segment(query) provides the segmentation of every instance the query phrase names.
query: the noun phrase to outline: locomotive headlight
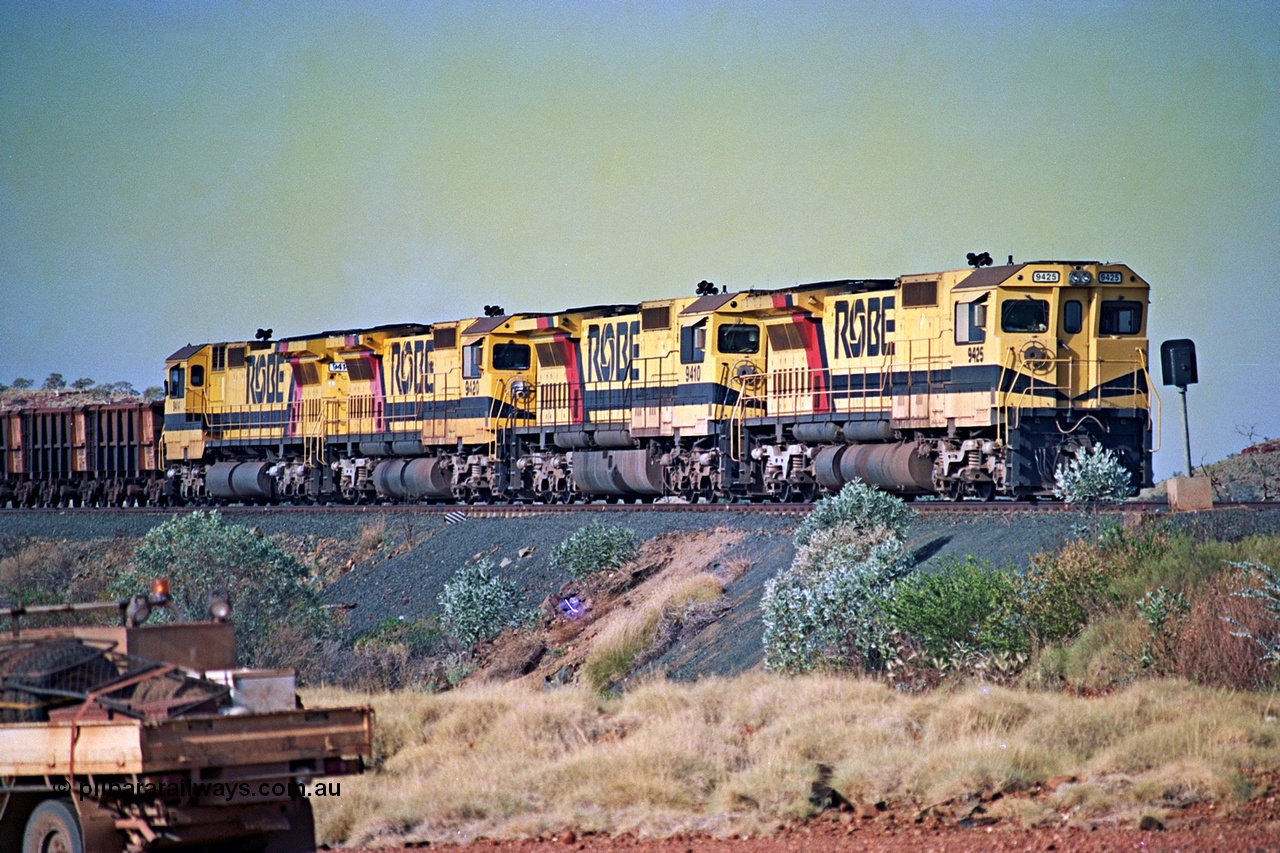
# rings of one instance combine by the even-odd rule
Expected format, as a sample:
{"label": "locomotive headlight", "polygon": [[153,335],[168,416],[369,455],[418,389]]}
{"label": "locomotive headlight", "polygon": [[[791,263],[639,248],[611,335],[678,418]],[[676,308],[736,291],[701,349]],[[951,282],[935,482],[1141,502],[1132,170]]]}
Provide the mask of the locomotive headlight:
{"label": "locomotive headlight", "polygon": [[1088,286],[1092,281],[1092,275],[1088,271],[1080,270],[1070,272],[1068,279],[1070,285]]}

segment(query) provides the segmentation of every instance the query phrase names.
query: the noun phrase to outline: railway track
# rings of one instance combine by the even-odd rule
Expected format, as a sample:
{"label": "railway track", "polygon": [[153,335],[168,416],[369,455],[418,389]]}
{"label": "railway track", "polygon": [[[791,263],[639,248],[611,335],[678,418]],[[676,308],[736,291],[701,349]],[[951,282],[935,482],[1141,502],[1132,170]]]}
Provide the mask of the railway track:
{"label": "railway track", "polygon": [[[166,515],[213,508],[228,515],[259,514],[411,513],[427,516],[443,516],[461,519],[526,517],[580,513],[724,513],[772,516],[800,516],[810,511],[813,504],[759,503],[596,503],[586,504],[412,504],[242,505],[163,507],[84,507],[0,509],[0,519],[41,514]],[[998,515],[1026,513],[1080,512],[1080,507],[1059,502],[969,501],[929,501],[912,501],[911,508],[922,514],[957,513],[976,515]],[[1168,505],[1163,502],[1128,502],[1099,508],[1106,514],[1138,513],[1149,514],[1169,513]],[[1280,502],[1218,502],[1213,509],[1278,509]]]}

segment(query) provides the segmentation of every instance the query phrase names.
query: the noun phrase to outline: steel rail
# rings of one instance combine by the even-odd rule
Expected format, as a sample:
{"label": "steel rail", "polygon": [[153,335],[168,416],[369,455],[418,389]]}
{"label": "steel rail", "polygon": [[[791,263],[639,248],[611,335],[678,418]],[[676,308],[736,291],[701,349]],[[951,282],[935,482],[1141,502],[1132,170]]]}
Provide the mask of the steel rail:
{"label": "steel rail", "polygon": [[[227,515],[258,514],[411,513],[425,515],[463,514],[468,518],[502,518],[575,513],[722,513],[750,515],[802,515],[812,510],[813,504],[797,503],[688,503],[597,502],[568,504],[513,503],[473,504],[275,504],[269,505],[217,504],[158,507],[78,507],[0,508],[0,519],[37,516],[96,515],[122,516],[171,515],[214,509]],[[1090,508],[1060,502],[992,501],[963,500],[959,501],[928,500],[909,502],[907,506],[923,515],[958,513],[969,515],[995,515],[1092,511],[1110,515],[1134,512],[1145,514],[1163,514],[1171,512],[1165,502],[1127,502]],[[1215,502],[1213,509],[1279,510],[1280,501],[1261,502]]]}

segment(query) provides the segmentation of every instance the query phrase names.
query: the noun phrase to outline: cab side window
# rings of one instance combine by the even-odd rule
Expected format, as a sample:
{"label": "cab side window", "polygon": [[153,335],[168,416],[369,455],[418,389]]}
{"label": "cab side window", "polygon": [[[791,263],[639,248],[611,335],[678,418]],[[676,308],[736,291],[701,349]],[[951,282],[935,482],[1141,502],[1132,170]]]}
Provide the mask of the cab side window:
{"label": "cab side window", "polygon": [[479,379],[483,363],[483,341],[478,341],[470,345],[464,347],[462,351],[463,358],[462,373],[464,379]]}
{"label": "cab side window", "polygon": [[976,344],[985,342],[986,308],[985,297],[966,303],[955,303],[955,344]]}
{"label": "cab side window", "polygon": [[1083,310],[1082,303],[1078,300],[1070,300],[1065,303],[1063,310],[1063,331],[1068,334],[1075,334],[1080,332],[1083,327]]}
{"label": "cab side window", "polygon": [[183,367],[176,365],[170,369],[168,383],[168,396],[175,399],[180,399],[184,397],[185,393],[185,371]]}
{"label": "cab side window", "polygon": [[205,370],[203,365],[193,364],[190,368],[190,383],[192,387],[202,387],[204,384]]}
{"label": "cab side window", "polygon": [[704,360],[706,343],[706,321],[705,319],[692,326],[681,328],[681,364],[687,364],[700,363]]}

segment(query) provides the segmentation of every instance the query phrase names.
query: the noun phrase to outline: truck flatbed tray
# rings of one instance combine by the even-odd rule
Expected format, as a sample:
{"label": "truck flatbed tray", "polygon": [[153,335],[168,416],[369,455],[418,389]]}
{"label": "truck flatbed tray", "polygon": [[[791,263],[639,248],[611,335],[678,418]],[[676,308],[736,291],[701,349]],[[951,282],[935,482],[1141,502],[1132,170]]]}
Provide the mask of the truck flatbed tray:
{"label": "truck flatbed tray", "polygon": [[[372,755],[372,711],[368,706],[236,715],[197,715],[145,721],[126,719],[21,723],[0,725],[0,777],[66,776],[73,770],[76,775],[115,775],[160,773],[211,767],[223,768],[316,760],[321,768],[325,758],[353,758]],[[74,769],[71,762],[74,734]]]}

